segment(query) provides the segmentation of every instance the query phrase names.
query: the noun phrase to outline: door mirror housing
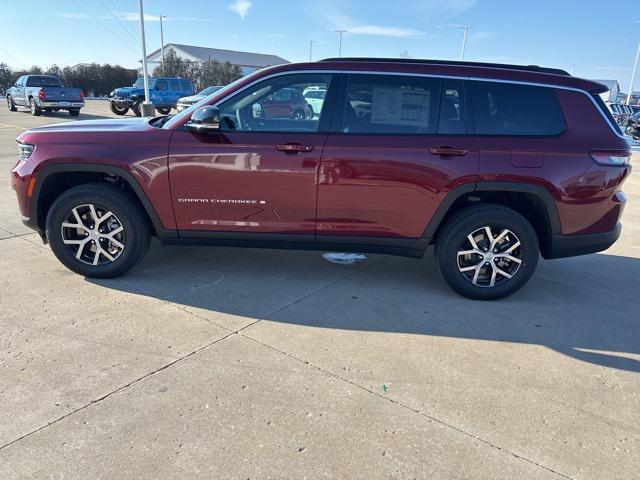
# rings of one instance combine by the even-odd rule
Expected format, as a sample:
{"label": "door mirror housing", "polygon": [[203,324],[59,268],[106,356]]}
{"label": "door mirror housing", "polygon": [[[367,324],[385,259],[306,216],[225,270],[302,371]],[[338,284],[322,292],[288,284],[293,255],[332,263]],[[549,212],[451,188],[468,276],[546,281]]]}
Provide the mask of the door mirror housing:
{"label": "door mirror housing", "polygon": [[220,130],[220,119],[221,113],[219,108],[215,106],[204,106],[195,110],[192,115],[190,120],[185,125],[189,131],[200,133],[218,133]]}

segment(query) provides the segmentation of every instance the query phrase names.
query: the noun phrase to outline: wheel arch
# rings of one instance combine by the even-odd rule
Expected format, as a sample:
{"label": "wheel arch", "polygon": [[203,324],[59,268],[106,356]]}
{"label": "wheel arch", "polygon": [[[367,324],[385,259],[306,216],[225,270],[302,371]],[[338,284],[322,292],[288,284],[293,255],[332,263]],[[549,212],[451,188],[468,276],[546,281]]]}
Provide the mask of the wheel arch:
{"label": "wheel arch", "polygon": [[500,182],[480,181],[460,185],[449,192],[431,219],[423,234],[423,238],[431,242],[436,238],[440,229],[447,219],[463,208],[473,205],[478,205],[489,202],[503,205],[523,215],[532,225],[537,234],[542,255],[547,258],[551,250],[553,234],[561,234],[561,226],[558,211],[552,194],[542,186],[524,183],[512,182]]}
{"label": "wheel arch", "polygon": [[165,229],[153,205],[140,184],[130,172],[119,166],[98,164],[55,164],[43,167],[35,173],[37,180],[31,199],[31,218],[35,220],[38,232],[44,238],[45,225],[47,212],[55,199],[66,190],[82,184],[96,181],[114,184],[119,184],[127,191],[135,197],[143,208],[157,236],[177,237],[175,230],[169,230]]}

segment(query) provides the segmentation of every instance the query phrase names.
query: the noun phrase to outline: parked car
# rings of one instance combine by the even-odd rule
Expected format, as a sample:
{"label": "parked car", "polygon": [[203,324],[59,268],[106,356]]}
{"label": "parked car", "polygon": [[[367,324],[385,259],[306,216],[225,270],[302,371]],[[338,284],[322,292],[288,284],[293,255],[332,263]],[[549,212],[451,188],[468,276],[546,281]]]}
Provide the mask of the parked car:
{"label": "parked car", "polygon": [[[532,277],[540,255],[550,259],[604,251],[619,238],[626,197],[620,188],[631,171],[629,145],[599,95],[607,89],[601,84],[571,76],[564,71],[539,67],[446,61],[341,58],[306,64],[286,64],[257,71],[227,86],[205,104],[195,105],[176,115],[131,121],[110,120],[61,124],[29,130],[18,136],[19,160],[11,173],[24,223],[37,231],[64,265],[83,276],[104,278],[124,274],[144,256],[152,235],[167,244],[196,244],[384,253],[419,258],[433,244],[438,273],[453,290],[469,298],[491,300],[515,293]],[[285,97],[289,99],[312,86],[327,91],[321,110],[313,117],[272,112],[265,105]],[[358,114],[354,105],[370,104]],[[266,114],[255,117],[256,104]]]}
{"label": "parked car", "polygon": [[626,125],[625,132],[630,134],[635,137],[639,137],[640,127],[640,111],[639,111],[627,119]]}
{"label": "parked car", "polygon": [[607,104],[612,115],[616,122],[620,126],[625,126],[628,118],[632,115],[632,110],[627,105],[614,103]]}
{"label": "parked car", "polygon": [[78,88],[64,87],[61,82],[56,76],[46,75],[24,75],[19,77],[14,86],[8,89],[5,95],[9,110],[15,112],[19,106],[29,108],[32,115],[39,116],[43,111],[47,112],[65,110],[72,116],[78,116],[81,108],[85,106],[83,92]]}
{"label": "parked car", "polygon": [[222,86],[211,86],[204,89],[200,92],[196,94],[190,96],[184,97],[178,99],[176,108],[178,112],[180,112],[210,95],[224,87]]}
{"label": "parked car", "polygon": [[[158,77],[148,77],[150,102],[154,105],[157,112],[163,115],[170,113],[171,109],[176,107],[179,98],[194,94],[194,89],[192,81],[187,79]],[[144,82],[143,78],[138,78],[132,87],[123,87],[113,90],[109,95],[110,108],[112,112],[118,115],[125,115],[131,109],[137,117],[141,116],[141,105],[145,98],[144,86]]]}
{"label": "parked car", "polygon": [[271,119],[283,119],[287,118],[298,120],[309,118],[312,114],[308,104],[299,88],[283,88],[263,98],[252,106],[252,110],[254,118]]}
{"label": "parked car", "polygon": [[308,106],[309,110],[309,115],[312,117],[316,115],[316,112],[320,112],[322,108],[324,101],[326,93],[326,89],[318,87],[308,87],[303,91],[303,95]]}

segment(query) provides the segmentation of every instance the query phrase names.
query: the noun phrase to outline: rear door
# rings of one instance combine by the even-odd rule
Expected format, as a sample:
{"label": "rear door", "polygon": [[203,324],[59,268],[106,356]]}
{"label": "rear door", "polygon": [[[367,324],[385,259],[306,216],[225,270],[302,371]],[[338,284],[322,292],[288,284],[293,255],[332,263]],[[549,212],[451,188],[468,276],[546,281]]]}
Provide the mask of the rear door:
{"label": "rear door", "polygon": [[297,90],[301,92],[311,86],[328,88],[331,82],[332,74],[318,73],[291,73],[268,78],[249,87],[218,104],[222,112],[221,133],[204,135],[178,129],[172,137],[169,155],[170,174],[174,208],[181,237],[192,235],[197,231],[213,234],[217,232],[233,232],[237,236],[239,232],[292,233],[309,235],[308,240],[313,241],[315,232],[318,169],[329,125],[331,111],[325,107],[316,119],[266,118],[261,115],[269,98],[285,91]]}
{"label": "rear door", "polygon": [[461,183],[475,181],[478,167],[477,141],[468,128],[463,81],[433,77],[392,74],[345,74],[341,83],[340,103],[336,108],[332,130],[325,147],[320,173],[318,193],[318,241],[325,234],[357,237],[370,236],[405,238],[418,238],[422,236],[429,221],[447,193]]}

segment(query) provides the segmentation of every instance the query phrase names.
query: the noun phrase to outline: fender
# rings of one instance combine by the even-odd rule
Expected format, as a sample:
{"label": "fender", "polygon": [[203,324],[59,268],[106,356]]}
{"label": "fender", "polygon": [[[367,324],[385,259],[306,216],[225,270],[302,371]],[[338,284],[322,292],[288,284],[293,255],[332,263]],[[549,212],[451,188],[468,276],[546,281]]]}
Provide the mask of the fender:
{"label": "fender", "polygon": [[153,205],[148,198],[145,192],[133,175],[123,168],[111,165],[101,164],[52,164],[43,167],[34,172],[38,180],[31,197],[30,207],[30,227],[35,229],[44,237],[38,210],[41,190],[47,179],[51,174],[70,172],[79,172],[102,173],[120,177],[129,185],[140,202],[150,219],[159,238],[178,238],[177,230],[170,229],[166,229],[163,225]]}
{"label": "fender", "polygon": [[556,204],[550,192],[543,187],[526,183],[510,182],[488,182],[480,181],[460,185],[449,192],[440,205],[431,219],[423,234],[424,239],[433,240],[438,229],[455,201],[467,194],[475,192],[513,192],[530,194],[535,196],[543,202],[549,223],[550,229],[552,234],[561,234],[561,229],[560,222]]}

